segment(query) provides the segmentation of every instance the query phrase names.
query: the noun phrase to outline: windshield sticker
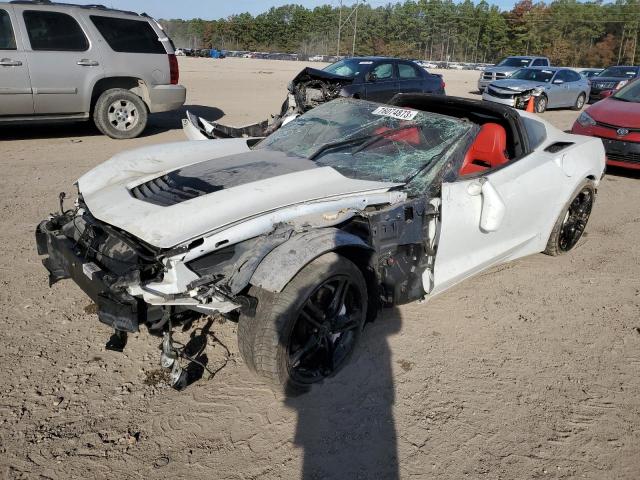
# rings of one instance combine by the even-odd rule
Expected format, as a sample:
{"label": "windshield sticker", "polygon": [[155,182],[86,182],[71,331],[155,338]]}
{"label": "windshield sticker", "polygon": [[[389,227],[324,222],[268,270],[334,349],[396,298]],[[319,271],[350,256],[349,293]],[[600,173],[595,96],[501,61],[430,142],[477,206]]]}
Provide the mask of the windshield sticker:
{"label": "windshield sticker", "polygon": [[385,116],[399,119],[404,120],[413,120],[418,113],[418,111],[412,110],[408,110],[399,108],[383,107],[379,107],[372,112],[374,115]]}
{"label": "windshield sticker", "polygon": [[369,65],[374,63],[371,61],[360,61],[359,64],[362,65]]}

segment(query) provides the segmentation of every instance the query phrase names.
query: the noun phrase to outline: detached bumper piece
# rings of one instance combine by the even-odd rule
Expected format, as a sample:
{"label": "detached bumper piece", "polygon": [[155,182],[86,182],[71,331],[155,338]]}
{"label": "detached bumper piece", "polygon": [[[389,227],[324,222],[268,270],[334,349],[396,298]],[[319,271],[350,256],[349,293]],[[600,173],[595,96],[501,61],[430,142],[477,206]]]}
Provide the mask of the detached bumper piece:
{"label": "detached bumper piece", "polygon": [[97,305],[97,311],[99,320],[117,330],[131,332],[138,331],[140,323],[144,323],[149,315],[148,306],[143,302],[129,295],[124,289],[115,287],[120,277],[107,271],[95,263],[88,254],[83,252],[79,243],[69,238],[58,229],[55,220],[45,221],[39,224],[35,232],[38,254],[49,256],[42,261],[49,274],[50,286],[60,280],[71,278]]}

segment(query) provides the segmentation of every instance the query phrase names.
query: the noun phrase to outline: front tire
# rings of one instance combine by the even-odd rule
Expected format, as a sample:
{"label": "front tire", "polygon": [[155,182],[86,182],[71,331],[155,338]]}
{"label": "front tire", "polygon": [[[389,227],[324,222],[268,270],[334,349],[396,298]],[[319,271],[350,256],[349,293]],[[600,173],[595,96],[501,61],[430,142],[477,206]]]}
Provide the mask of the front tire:
{"label": "front tire", "polygon": [[535,113],[536,113],[540,114],[545,112],[548,106],[548,98],[543,94],[539,96],[538,96],[534,104],[535,106]]}
{"label": "front tire", "polygon": [[335,253],[329,253],[318,258],[303,268],[280,293],[272,293],[257,287],[252,287],[250,293],[258,302],[253,314],[242,313],[239,318],[238,339],[240,353],[249,369],[276,388],[287,391],[307,391],[310,386],[336,374],[349,360],[360,338],[367,312],[367,291],[365,279],[357,266],[347,259]]}
{"label": "front tire", "polygon": [[584,180],[576,191],[569,202],[562,211],[555,224],[550,236],[544,253],[548,255],[555,256],[563,254],[574,248],[583,234],[589,219],[596,193],[594,183],[590,180]]}
{"label": "front tire", "polygon": [[582,109],[585,103],[586,99],[586,95],[582,92],[577,98],[575,103],[572,109],[578,111]]}
{"label": "front tire", "polygon": [[128,139],[137,137],[142,133],[146,126],[148,118],[148,112],[145,102],[137,95],[128,90],[119,88],[107,90],[100,95],[95,105],[93,116],[94,122],[97,128],[104,134],[115,139]]}

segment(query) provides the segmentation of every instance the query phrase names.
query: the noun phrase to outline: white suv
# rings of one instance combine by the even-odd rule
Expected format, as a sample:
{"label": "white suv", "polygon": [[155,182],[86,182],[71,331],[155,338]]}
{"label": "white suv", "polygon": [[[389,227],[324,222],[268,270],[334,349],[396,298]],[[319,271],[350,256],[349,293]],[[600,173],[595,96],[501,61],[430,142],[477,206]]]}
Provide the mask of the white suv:
{"label": "white suv", "polygon": [[110,9],[102,6],[85,6],[53,3],[41,0],[34,1],[21,0],[8,3],[0,3],[0,125],[71,120],[93,120],[100,131],[113,138],[134,138],[145,129],[149,113],[175,110],[185,104],[186,90],[182,85],[178,85],[179,73],[173,45],[158,23],[147,15]]}

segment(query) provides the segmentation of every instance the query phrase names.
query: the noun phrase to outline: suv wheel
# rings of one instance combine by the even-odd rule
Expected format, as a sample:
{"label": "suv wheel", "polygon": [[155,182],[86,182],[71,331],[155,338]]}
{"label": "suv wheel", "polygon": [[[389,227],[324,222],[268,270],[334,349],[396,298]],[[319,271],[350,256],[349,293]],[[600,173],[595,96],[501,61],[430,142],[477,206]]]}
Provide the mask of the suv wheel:
{"label": "suv wheel", "polygon": [[125,139],[134,138],[141,134],[146,127],[148,116],[147,108],[145,102],[137,95],[128,90],[117,88],[107,90],[100,95],[95,105],[93,116],[96,127],[104,134],[115,139]]}
{"label": "suv wheel", "polygon": [[329,253],[318,258],[302,269],[280,293],[272,293],[253,286],[250,293],[257,301],[255,312],[251,314],[242,313],[239,319],[238,334],[239,350],[247,366],[259,376],[276,387],[285,391],[307,391],[311,385],[336,374],[349,360],[360,337],[365,321],[367,309],[367,291],[365,279],[357,266],[346,258],[334,253]]}

